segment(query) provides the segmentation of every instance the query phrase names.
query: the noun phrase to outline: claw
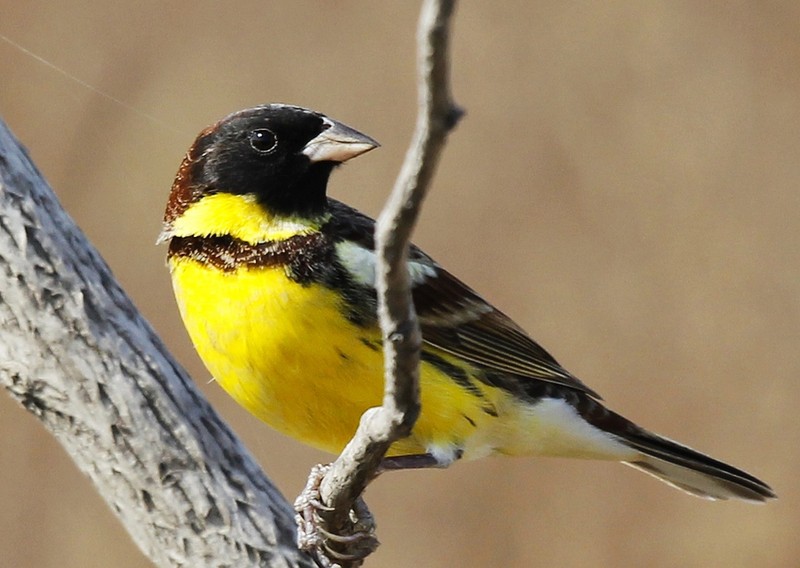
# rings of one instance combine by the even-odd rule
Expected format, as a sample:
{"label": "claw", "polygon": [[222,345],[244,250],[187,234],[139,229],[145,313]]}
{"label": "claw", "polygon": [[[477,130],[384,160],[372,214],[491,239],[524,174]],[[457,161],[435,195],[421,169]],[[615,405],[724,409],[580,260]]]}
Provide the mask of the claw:
{"label": "claw", "polygon": [[374,538],[374,536],[367,531],[358,531],[350,535],[338,535],[327,530],[320,526],[318,526],[316,530],[324,536],[325,540],[329,540],[343,544],[351,544],[370,538]]}
{"label": "claw", "polygon": [[298,528],[297,535],[298,548],[312,553],[321,567],[334,568],[340,565],[336,561],[347,562],[360,562],[375,550],[379,543],[374,535],[374,520],[363,499],[359,498],[350,512],[350,534],[341,535],[333,533],[322,526],[324,522],[319,512],[330,512],[335,510],[321,502],[320,487],[323,479],[331,465],[317,465],[311,470],[306,486],[295,501],[294,508],[296,512],[295,519]]}
{"label": "claw", "polygon": [[364,560],[369,553],[363,554],[362,553],[356,554],[351,554],[339,552],[331,548],[327,545],[323,544],[326,556],[331,557],[337,560],[345,561],[350,562],[355,561]]}

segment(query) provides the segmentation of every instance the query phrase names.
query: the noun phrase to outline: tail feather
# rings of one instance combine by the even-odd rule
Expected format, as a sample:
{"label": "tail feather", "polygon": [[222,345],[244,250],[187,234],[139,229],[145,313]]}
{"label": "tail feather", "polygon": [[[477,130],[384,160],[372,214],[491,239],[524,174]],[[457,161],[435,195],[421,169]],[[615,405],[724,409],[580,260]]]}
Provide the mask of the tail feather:
{"label": "tail feather", "polygon": [[750,474],[666,438],[639,429],[639,432],[627,432],[622,437],[624,442],[641,453],[641,458],[624,463],[653,476],[670,485],[696,496],[713,500],[723,500],[735,498],[753,502],[762,502],[777,497],[772,489],[765,483]]}
{"label": "tail feather", "polygon": [[647,473],[672,486],[699,497],[713,500],[740,499],[752,502],[763,502],[777,497],[766,483],[747,473],[683,445],[645,430],[624,417],[610,410],[598,401],[583,393],[571,393],[572,397],[568,402],[585,421],[636,451],[638,455],[630,459],[626,457],[623,463]]}

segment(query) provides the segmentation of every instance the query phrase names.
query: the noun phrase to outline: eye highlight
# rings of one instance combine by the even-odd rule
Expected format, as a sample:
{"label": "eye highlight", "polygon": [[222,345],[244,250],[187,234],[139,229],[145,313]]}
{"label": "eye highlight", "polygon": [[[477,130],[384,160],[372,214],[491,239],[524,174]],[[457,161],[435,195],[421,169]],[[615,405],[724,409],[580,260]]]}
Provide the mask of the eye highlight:
{"label": "eye highlight", "polygon": [[250,132],[249,139],[249,143],[254,150],[260,154],[268,154],[275,150],[278,142],[276,136],[271,130],[264,128],[260,128]]}

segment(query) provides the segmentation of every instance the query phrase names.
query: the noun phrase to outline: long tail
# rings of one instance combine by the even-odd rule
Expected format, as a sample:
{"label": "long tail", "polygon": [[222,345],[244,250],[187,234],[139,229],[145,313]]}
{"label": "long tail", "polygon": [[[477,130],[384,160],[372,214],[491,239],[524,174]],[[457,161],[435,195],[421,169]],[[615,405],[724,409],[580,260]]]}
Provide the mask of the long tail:
{"label": "long tail", "polygon": [[740,499],[752,502],[763,502],[777,497],[766,483],[739,469],[710,457],[688,447],[648,431],[608,409],[598,402],[582,396],[582,402],[577,409],[588,422],[640,453],[635,459],[627,460],[623,463],[647,473],[672,486],[699,497],[713,500]]}
{"label": "long tail", "polygon": [[696,496],[713,500],[721,500],[736,498],[752,502],[762,502],[777,497],[772,489],[764,482],[741,470],[668,439],[646,431],[642,430],[637,435],[623,435],[624,442],[641,453],[641,457],[636,460],[624,463],[652,475],[668,484]]}

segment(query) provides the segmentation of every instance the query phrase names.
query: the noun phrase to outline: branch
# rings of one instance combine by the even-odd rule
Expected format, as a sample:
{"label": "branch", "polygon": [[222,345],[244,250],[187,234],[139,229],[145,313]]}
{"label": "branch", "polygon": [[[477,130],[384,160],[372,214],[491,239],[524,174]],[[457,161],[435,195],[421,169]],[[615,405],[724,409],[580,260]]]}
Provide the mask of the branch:
{"label": "branch", "polygon": [[6,126],[0,120],[0,384],[43,423],[91,479],[143,552],[158,566],[314,566],[307,556],[296,550],[293,515],[289,507],[231,431],[214,412],[117,283],[106,264],[61,207],[58,200]]}
{"label": "branch", "polygon": [[448,39],[455,0],[425,0],[418,24],[419,111],[414,135],[394,188],[377,222],[375,239],[378,258],[377,281],[380,323],[383,336],[385,367],[385,386],[383,406],[365,411],[355,435],[324,477],[320,490],[322,502],[335,510],[323,515],[329,530],[337,534],[346,532],[351,510],[368,484],[375,476],[382,459],[393,442],[409,435],[420,410],[418,366],[422,339],[411,296],[407,261],[410,236],[448,134],[455,126],[463,112],[452,102],[449,84],[449,62]]}

